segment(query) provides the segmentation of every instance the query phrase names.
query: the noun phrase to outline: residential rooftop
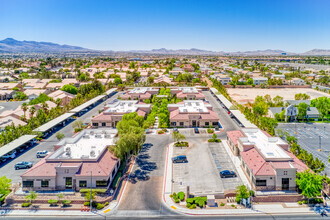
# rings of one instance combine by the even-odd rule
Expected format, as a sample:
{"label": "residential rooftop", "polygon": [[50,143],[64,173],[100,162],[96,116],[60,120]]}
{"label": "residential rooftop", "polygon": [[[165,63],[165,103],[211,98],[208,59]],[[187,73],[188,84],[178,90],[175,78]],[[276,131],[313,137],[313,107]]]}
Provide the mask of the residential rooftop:
{"label": "residential rooftop", "polygon": [[259,129],[242,129],[243,133],[247,136],[245,137],[240,137],[239,139],[243,144],[244,145],[254,145],[256,149],[260,152],[265,159],[266,160],[290,160],[291,158],[280,145],[286,145],[288,144],[281,139],[277,137],[267,136],[264,132]]}
{"label": "residential rooftop", "polygon": [[54,146],[59,148],[51,155],[46,160],[62,160],[60,161],[67,160],[77,160],[81,161],[86,160],[97,160],[107,147],[115,144],[114,138],[116,134],[116,130],[104,129],[86,129],[73,138],[66,138],[61,141]]}

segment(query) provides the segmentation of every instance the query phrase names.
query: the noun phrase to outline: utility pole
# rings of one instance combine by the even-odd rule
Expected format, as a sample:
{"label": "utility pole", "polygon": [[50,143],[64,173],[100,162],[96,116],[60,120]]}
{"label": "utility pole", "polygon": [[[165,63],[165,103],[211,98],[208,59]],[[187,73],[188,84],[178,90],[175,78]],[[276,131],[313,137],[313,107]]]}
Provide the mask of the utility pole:
{"label": "utility pole", "polygon": [[90,190],[90,212],[92,212],[92,170],[91,172],[91,177]]}

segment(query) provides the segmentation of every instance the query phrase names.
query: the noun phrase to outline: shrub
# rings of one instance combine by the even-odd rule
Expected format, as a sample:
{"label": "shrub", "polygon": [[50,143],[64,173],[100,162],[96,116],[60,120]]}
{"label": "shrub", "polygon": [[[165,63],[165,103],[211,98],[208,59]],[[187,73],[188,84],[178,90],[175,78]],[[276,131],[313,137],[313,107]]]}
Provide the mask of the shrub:
{"label": "shrub", "polygon": [[180,142],[176,142],[175,145],[177,147],[188,147],[188,142],[184,142],[182,141]]}
{"label": "shrub", "polygon": [[210,133],[214,133],[214,130],[210,128],[208,128],[207,131],[207,133],[212,134]]}
{"label": "shrub", "polygon": [[308,203],[307,200],[303,200],[303,204],[307,204]]}
{"label": "shrub", "polygon": [[207,197],[196,197],[195,200],[195,204],[199,206],[200,207],[204,207],[205,203],[206,205]]}
{"label": "shrub", "polygon": [[177,198],[173,201],[175,201],[175,203],[179,203],[181,201]]}
{"label": "shrub", "polygon": [[181,191],[181,192],[178,193],[177,196],[181,201],[183,201],[185,197],[185,193]]}
{"label": "shrub", "polygon": [[189,208],[190,208],[191,204],[192,203],[186,203],[186,207]]}
{"label": "shrub", "polygon": [[186,201],[188,203],[193,204],[194,202],[194,198],[187,198]]}
{"label": "shrub", "polygon": [[225,206],[225,203],[221,202],[220,206]]}
{"label": "shrub", "polygon": [[233,204],[231,204],[231,207],[235,207],[235,205]]}
{"label": "shrub", "polygon": [[164,134],[165,132],[162,130],[160,130],[156,133],[160,134]]}
{"label": "shrub", "polygon": [[208,139],[208,142],[213,142],[220,143],[221,141],[221,139],[215,139],[211,138],[213,139]]}
{"label": "shrub", "polygon": [[118,172],[115,177],[114,181],[112,183],[112,188],[115,189],[116,189],[119,183],[119,181],[122,176],[122,172]]}
{"label": "shrub", "polygon": [[301,205],[302,205],[302,201],[298,201],[298,204]]}
{"label": "shrub", "polygon": [[[107,189],[92,189],[92,193],[103,194],[107,192]],[[90,192],[90,189],[86,188],[82,188],[81,190],[80,188],[80,193],[85,193]]]}
{"label": "shrub", "polygon": [[48,200],[48,203],[51,205],[56,205],[58,202],[58,200]]}
{"label": "shrub", "polygon": [[69,200],[63,200],[62,202],[63,206],[67,206],[71,204],[71,201]]}
{"label": "shrub", "polygon": [[96,209],[99,210],[103,209],[105,205],[100,203],[97,203]]}
{"label": "shrub", "polygon": [[22,203],[22,205],[20,206],[24,207],[28,207],[32,204],[30,203]]}
{"label": "shrub", "polygon": [[189,208],[190,209],[195,209],[196,208],[196,204],[192,204]]}
{"label": "shrub", "polygon": [[104,205],[105,206],[109,205],[109,202],[105,202]]}
{"label": "shrub", "polygon": [[82,128],[76,128],[75,127],[74,132],[77,133],[83,130]]}

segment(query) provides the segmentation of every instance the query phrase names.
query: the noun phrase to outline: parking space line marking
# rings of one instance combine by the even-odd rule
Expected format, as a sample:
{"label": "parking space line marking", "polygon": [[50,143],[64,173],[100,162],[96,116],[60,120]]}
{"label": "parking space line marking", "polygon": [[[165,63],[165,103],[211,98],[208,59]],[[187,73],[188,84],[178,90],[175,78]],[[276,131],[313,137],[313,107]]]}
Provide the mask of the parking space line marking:
{"label": "parking space line marking", "polygon": [[177,209],[175,206],[171,206],[171,208],[176,209]]}
{"label": "parking space line marking", "polygon": [[112,210],[110,209],[108,209],[103,212],[106,213]]}

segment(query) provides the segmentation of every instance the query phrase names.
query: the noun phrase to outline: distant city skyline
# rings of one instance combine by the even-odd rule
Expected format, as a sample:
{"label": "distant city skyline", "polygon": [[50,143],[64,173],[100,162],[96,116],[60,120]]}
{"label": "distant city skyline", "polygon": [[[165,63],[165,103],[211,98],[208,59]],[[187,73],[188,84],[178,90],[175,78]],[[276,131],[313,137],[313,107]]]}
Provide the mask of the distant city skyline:
{"label": "distant city skyline", "polygon": [[97,1],[77,0],[66,1],[62,0],[53,1],[29,0],[0,0],[1,11],[0,16],[0,40],[7,38],[13,38],[19,40],[40,41],[79,46],[90,49],[123,51],[132,50],[147,50],[163,48],[170,49],[186,49],[195,48],[205,50],[230,52],[268,49],[299,53],[314,49],[330,49],[330,23],[330,1],[323,0],[315,1],[308,0],[246,1],[241,0],[233,1],[214,0],[210,1],[185,0],[153,1],[148,0],[134,1],[110,1],[101,0]]}

